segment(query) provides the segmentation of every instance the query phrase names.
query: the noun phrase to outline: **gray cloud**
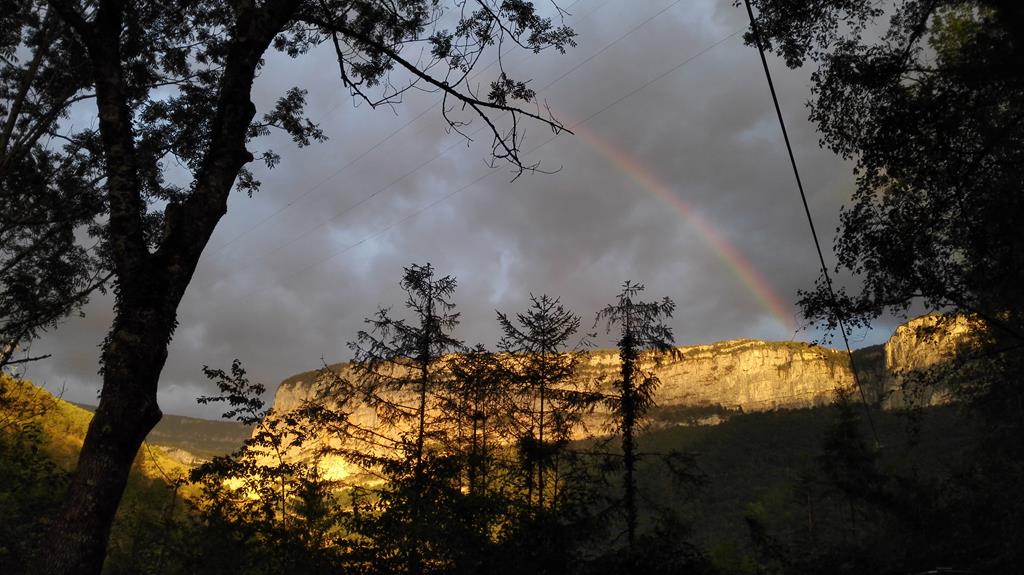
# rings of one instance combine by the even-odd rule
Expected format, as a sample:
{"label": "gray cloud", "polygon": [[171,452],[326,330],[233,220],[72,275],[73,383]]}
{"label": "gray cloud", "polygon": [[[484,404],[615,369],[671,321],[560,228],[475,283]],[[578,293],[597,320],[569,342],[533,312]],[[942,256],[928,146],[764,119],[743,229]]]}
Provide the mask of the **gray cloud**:
{"label": "gray cloud", "polygon": [[[625,278],[646,283],[650,297],[670,296],[679,304],[674,326],[680,344],[740,337],[787,339],[795,337],[689,220],[582,136],[562,135],[529,155],[558,173],[525,175],[511,184],[508,170],[485,167],[488,139],[482,135],[471,144],[444,130],[434,94],[413,94],[394,110],[355,106],[340,84],[328,50],[295,60],[273,55],[256,85],[254,99],[264,109],[286,87],[297,84],[309,90],[310,116],[326,130],[331,141],[299,151],[279,136],[265,142],[285,157],[275,171],[256,170],[265,187],[253,199],[235,193],[178,312],[180,321],[161,384],[161,401],[165,412],[216,415],[195,405],[195,397],[210,390],[200,371],[201,365],[226,366],[237,356],[255,378],[272,386],[290,374],[351,357],[345,346],[377,306],[402,305],[398,282],[404,264],[431,261],[441,273],[458,276],[463,339],[492,344],[499,338],[493,310],[523,310],[530,293],[558,295],[590,325],[594,312],[612,299]],[[756,52],[734,37],[588,120],[585,129],[631,156],[737,250],[794,315],[796,290],[813,285],[817,263]],[[530,77],[556,115],[572,126],[745,25],[745,14],[726,1],[680,2],[605,50],[617,38],[670,3],[583,0],[572,6],[581,44],[565,55],[510,53],[506,69]],[[775,60],[772,65],[818,227],[829,246],[839,206],[852,191],[851,166],[817,147],[817,134],[807,120],[808,71],[791,71]],[[95,297],[85,311],[36,344],[34,351],[53,353],[53,359],[32,366],[28,375],[78,401],[95,401],[98,348],[111,319],[110,297]],[[541,145],[551,134],[543,126],[529,126],[525,148]],[[862,337],[862,344],[875,343],[889,334],[884,326]],[[430,111],[382,144],[383,139],[430,107]],[[812,339],[819,334],[799,332],[796,339]],[[376,144],[374,151],[344,167]]]}

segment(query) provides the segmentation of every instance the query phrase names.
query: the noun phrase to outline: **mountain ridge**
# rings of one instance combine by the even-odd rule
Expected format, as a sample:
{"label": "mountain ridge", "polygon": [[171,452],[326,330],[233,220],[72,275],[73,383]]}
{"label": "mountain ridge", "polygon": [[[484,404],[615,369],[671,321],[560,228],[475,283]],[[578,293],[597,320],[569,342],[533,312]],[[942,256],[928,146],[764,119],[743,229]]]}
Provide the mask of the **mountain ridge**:
{"label": "mountain ridge", "polygon": [[[978,329],[977,322],[967,317],[932,314],[912,319],[899,326],[885,343],[856,350],[852,354],[858,377],[855,381],[849,357],[845,351],[810,343],[790,341],[768,341],[744,338],[678,347],[679,356],[650,366],[662,382],[655,395],[656,403],[663,408],[680,407],[720,407],[728,410],[751,411],[812,407],[830,403],[838,389],[853,390],[858,380],[868,402],[887,408],[906,407],[906,372],[926,369],[953,356],[961,342]],[[275,391],[274,408],[280,412],[296,407],[304,401],[322,396],[322,369],[302,372],[284,379]],[[596,349],[585,352],[575,383],[610,381],[618,368],[618,352],[613,349]],[[334,373],[350,373],[351,365],[348,361],[326,365]],[[949,401],[943,393],[932,393],[925,398],[928,405]]]}

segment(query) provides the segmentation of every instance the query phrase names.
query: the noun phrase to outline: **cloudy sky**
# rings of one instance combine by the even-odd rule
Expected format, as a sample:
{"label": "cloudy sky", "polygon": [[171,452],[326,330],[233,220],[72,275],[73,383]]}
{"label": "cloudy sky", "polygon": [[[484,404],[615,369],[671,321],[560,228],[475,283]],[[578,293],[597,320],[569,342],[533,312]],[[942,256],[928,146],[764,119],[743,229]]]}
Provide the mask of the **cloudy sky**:
{"label": "cloudy sky", "polygon": [[[554,174],[527,174],[513,182],[508,167],[488,168],[489,140],[482,131],[473,143],[445,130],[436,94],[414,93],[393,109],[357,105],[340,83],[329,49],[294,60],[274,54],[258,80],[253,99],[262,110],[293,84],[309,90],[309,116],[327,132],[329,142],[298,150],[284,138],[271,137],[252,146],[274,148],[284,159],[274,171],[255,168],[264,186],[253,198],[235,192],[178,312],[180,323],[161,382],[160,402],[165,412],[216,417],[218,410],[197,407],[195,397],[211,389],[200,372],[203,365],[225,367],[239,357],[252,376],[272,389],[286,376],[351,357],[346,345],[378,306],[402,306],[398,283],[404,265],[428,262],[459,279],[457,302],[464,318],[458,334],[468,342],[497,343],[495,312],[525,310],[531,293],[558,296],[590,326],[595,312],[613,299],[624,279],[645,283],[649,297],[669,296],[679,305],[673,323],[679,345],[745,337],[775,340],[811,340],[820,335],[800,329],[794,305],[797,290],[811,286],[817,274],[816,257],[756,51],[741,42],[747,16],[729,0],[581,0],[568,6],[566,21],[579,33],[579,46],[565,53],[510,51],[503,61],[510,73],[530,78],[539,96],[575,134],[555,137],[543,125],[528,125],[524,150]],[[791,71],[774,58],[771,65],[818,229],[829,248],[839,208],[852,192],[851,166],[817,147],[818,135],[806,120],[809,70]],[[32,352],[53,353],[52,359],[30,366],[27,376],[74,401],[96,403],[99,346],[111,322],[111,299],[96,296],[84,312],[35,344]],[[870,333],[855,334],[855,347],[884,341],[892,328],[883,324]]]}

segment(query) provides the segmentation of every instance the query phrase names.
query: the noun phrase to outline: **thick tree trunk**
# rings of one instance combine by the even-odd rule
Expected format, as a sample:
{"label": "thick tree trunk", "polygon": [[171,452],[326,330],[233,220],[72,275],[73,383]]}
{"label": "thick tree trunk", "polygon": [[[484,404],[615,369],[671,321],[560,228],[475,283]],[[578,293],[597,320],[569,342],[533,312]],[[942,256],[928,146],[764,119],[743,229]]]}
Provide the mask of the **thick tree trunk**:
{"label": "thick tree trunk", "polygon": [[247,130],[256,110],[249,98],[256,69],[271,40],[288,21],[298,4],[289,0],[269,0],[258,6],[240,4],[219,88],[217,110],[210,128],[210,142],[196,177],[194,190],[184,201],[171,203],[165,208],[165,226],[159,248],[152,253],[146,243],[141,215],[145,210],[135,152],[135,138],[121,59],[120,45],[124,2],[102,2],[89,23],[69,5],[54,1],[52,5],[87,45],[94,70],[99,126],[107,164],[107,193],[110,204],[109,245],[117,278],[117,303],[114,322],[103,351],[103,388],[99,407],[89,427],[65,504],[33,573],[55,574],[100,574],[111,528],[133,461],[143,440],[162,415],[157,404],[158,382],[176,324],[177,308],[212,232],[227,208],[227,198],[241,167],[254,158],[245,147]]}
{"label": "thick tree trunk", "polygon": [[413,523],[414,539],[408,562],[408,572],[413,575],[420,575],[423,571],[423,559],[420,551],[422,535],[427,528],[423,523],[423,507],[425,503],[424,451],[425,441],[425,419],[427,404],[427,395],[430,378],[429,368],[430,364],[431,341],[429,336],[433,313],[432,296],[428,291],[427,313],[429,318],[421,325],[425,333],[420,352],[420,379],[418,389],[418,422],[415,448],[414,479]]}
{"label": "thick tree trunk", "polygon": [[176,310],[198,259],[174,260],[178,265],[169,265],[158,258],[146,256],[128,267],[119,283],[119,296],[112,329],[103,347],[102,360],[103,386],[99,405],[89,427],[65,504],[50,537],[47,555],[40,558],[39,572],[57,574],[99,573],[102,569],[111,527],[123,494],[133,462],[143,441],[162,416],[157,403],[158,380],[167,358],[167,347],[176,325]]}
{"label": "thick tree trunk", "polygon": [[[103,386],[99,405],[87,432],[76,472],[72,480],[66,502],[49,536],[46,555],[40,558],[35,572],[51,574],[97,574],[101,572],[112,524],[123,494],[134,459],[143,441],[162,416],[157,403],[158,382],[167,357],[167,348],[176,326],[177,308],[213,228],[200,222],[181,232],[193,242],[167,256],[160,253],[144,255],[123,266],[118,282],[118,303],[113,324],[102,354]],[[215,221],[226,211],[223,206],[206,214]],[[227,172],[222,178],[229,190],[233,175]],[[168,215],[173,218],[176,207],[168,207]]]}
{"label": "thick tree trunk", "polygon": [[[545,417],[545,383],[542,375],[539,391],[540,400],[539,411],[538,442],[537,475],[538,505],[538,509],[544,511],[545,484],[544,477],[547,454],[544,441]],[[545,365],[545,374],[547,369]]]}
{"label": "thick tree trunk", "polygon": [[105,356],[123,366],[133,366],[132,372],[122,369],[106,369],[100,404],[89,427],[79,460],[79,466],[69,489],[68,502],[57,521],[46,556],[42,558],[42,572],[57,574],[99,573],[102,568],[111,526],[122,497],[134,459],[143,440],[162,415],[156,400],[157,382],[166,357],[166,344],[149,334],[132,334],[122,331],[119,335],[122,341],[138,335],[135,344],[116,346],[112,343]]}
{"label": "thick tree trunk", "polygon": [[634,437],[633,430],[634,423],[630,421],[624,429],[623,438],[624,464],[625,469],[624,492],[624,504],[626,508],[627,538],[627,543],[630,553],[634,549],[638,519],[636,500],[635,466],[636,462]]}

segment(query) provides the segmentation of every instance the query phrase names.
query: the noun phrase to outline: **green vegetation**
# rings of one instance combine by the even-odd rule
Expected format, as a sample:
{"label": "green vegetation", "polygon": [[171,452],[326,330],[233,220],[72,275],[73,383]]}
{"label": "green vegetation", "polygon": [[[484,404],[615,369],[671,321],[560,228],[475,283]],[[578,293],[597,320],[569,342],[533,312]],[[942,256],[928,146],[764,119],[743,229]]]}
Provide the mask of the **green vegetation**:
{"label": "green vegetation", "polygon": [[[960,405],[901,412],[865,411],[841,390],[832,407],[747,414],[717,406],[657,407],[651,353],[672,354],[671,332],[661,321],[673,311],[671,301],[635,302],[640,287],[627,283],[618,302],[597,316],[620,338],[620,378],[608,385],[581,373],[586,351],[567,348],[581,321],[555,299],[541,295],[524,314],[497,316],[505,334],[499,355],[479,345],[470,350],[450,335],[457,324],[454,277],[437,278],[429,265],[406,268],[407,319],[379,310],[352,346],[357,358],[343,370],[297,375],[289,384],[318,382],[316,390],[285,412],[264,408],[262,383],[251,383],[237,359],[228,371],[203,367],[221,393],[197,401],[224,404],[227,423],[171,418],[165,429],[183,446],[203,433],[220,434],[197,442],[213,451],[228,444],[224,435],[245,436],[242,446],[189,469],[172,448],[142,445],[111,535],[106,573],[331,573],[340,570],[363,574],[536,573],[861,573],[892,569],[916,572],[946,561],[971,565],[949,543],[963,537],[963,528],[943,517],[969,518],[988,503],[962,476],[989,465],[984,426]],[[15,520],[5,526],[0,568],[24,573],[41,550],[32,533],[51,525],[92,414],[23,381],[3,377],[2,450],[0,510]],[[571,429],[600,401],[616,416],[615,436],[571,442]],[[879,348],[860,353],[863,369],[881,375]],[[841,354],[811,347],[830,358]]]}
{"label": "green vegetation", "polygon": [[[27,381],[0,374],[0,516],[4,517],[0,530],[0,572],[15,573],[26,571],[30,557],[39,550],[38,530],[47,526],[64,495],[69,474],[74,466],[92,416],[89,411],[58,398]],[[154,547],[146,537],[157,540],[157,518],[162,518],[172,507],[177,492],[175,482],[187,476],[189,469],[163,447],[145,444],[133,464],[124,501],[111,536],[110,564],[138,565],[141,561],[150,559]]]}
{"label": "green vegetation", "polygon": [[[653,421],[664,424],[718,415],[719,425],[680,426],[654,430],[638,437],[642,455],[636,470],[638,489],[647,499],[640,515],[638,548],[645,550],[652,533],[662,533],[664,508],[687,521],[676,524],[678,531],[659,540],[663,545],[687,541],[706,558],[721,573],[760,573],[766,563],[749,529],[753,520],[780,546],[799,549],[808,556],[824,552],[848,535],[849,506],[842,493],[830,488],[820,463],[824,440],[842,410],[835,407],[742,414],[712,407],[651,411]],[[292,558],[303,552],[295,528],[333,546],[314,557],[315,561],[340,561],[339,548],[359,549],[362,539],[344,535],[354,529],[343,509],[361,496],[367,513],[382,501],[321,478],[304,475],[300,467],[271,467],[283,471],[296,498],[289,500],[291,530],[282,531],[272,509],[261,507],[263,529],[236,516],[228,524],[217,518],[224,510],[208,503],[232,494],[215,480],[204,505],[195,487],[184,490],[194,503],[180,501],[155,470],[182,472],[183,468],[154,449],[151,456],[144,448],[115,528],[106,572],[157,572],[153,567],[160,560],[163,573],[180,572],[206,552],[218,555],[217,569],[230,572],[241,564],[231,562],[247,556],[250,572],[279,563],[274,550],[288,544]],[[913,475],[922,481],[936,480],[960,464],[977,434],[955,407],[937,407],[916,414],[876,411],[871,413],[881,441],[881,469],[888,474]],[[90,414],[26,383],[4,378],[9,398],[16,394],[53,407],[35,418],[44,457],[13,493],[5,489],[0,499],[7,517],[23,517],[29,526],[52,510],[64,481],[64,469],[80,443]],[[674,452],[692,455],[700,486],[679,490],[678,477],[669,471],[660,455]],[[303,514],[316,509],[315,500],[335,510],[334,519],[307,521]],[[318,485],[330,489],[302,503],[300,488],[313,489]],[[602,446],[591,441],[568,445],[569,451],[588,452]],[[605,484],[610,498],[619,491],[614,481]],[[4,467],[4,485],[10,485],[10,467]],[[14,403],[7,401],[4,412],[9,417]],[[300,526],[319,524],[327,526],[310,530]],[[586,558],[589,542],[579,549]],[[257,554],[251,544],[266,546]],[[20,501],[20,512],[10,507]]]}
{"label": "green vegetation", "polygon": [[[689,500],[673,502],[690,519],[696,541],[709,550],[724,548],[752,550],[745,519],[751,514],[767,519],[771,527],[786,531],[798,531],[806,517],[800,518],[809,478],[821,474],[817,459],[822,451],[822,439],[837,417],[837,407],[817,408],[728,415],[719,425],[677,427],[650,432],[643,437],[644,448],[652,452],[681,451],[694,454],[704,481],[702,489]],[[964,449],[976,435],[953,407],[935,407],[920,413],[921,430],[915,433],[906,414],[873,410],[872,414],[882,445],[881,451],[888,472],[908,473],[913,470],[922,475],[936,477],[958,462]],[[661,467],[652,463],[640,468],[639,474],[649,493],[670,493],[670,477],[658,472]],[[837,501],[818,501],[823,513]]]}
{"label": "green vegetation", "polygon": [[182,449],[201,458],[209,458],[213,456],[226,454],[240,447],[249,436],[251,430],[236,422],[224,421],[216,421],[183,416],[165,414],[147,437],[147,441],[153,444]]}
{"label": "green vegetation", "polygon": [[[3,413],[1,421],[7,422],[7,427],[21,429],[30,427],[38,431],[38,448],[64,471],[73,469],[92,415],[89,410],[56,397],[48,391],[34,385],[30,381],[13,378],[5,374],[0,374],[0,382],[5,400],[0,409]],[[173,478],[182,476],[189,469],[175,458],[168,456],[166,447],[150,444],[141,451],[134,464],[134,470],[149,479],[160,479],[166,475]],[[187,438],[178,436],[174,441],[180,445],[167,446],[186,448]]]}
{"label": "green vegetation", "polygon": [[[484,55],[514,45],[530,51],[563,51],[575,45],[575,32],[544,10],[522,0],[478,3],[404,0],[400,2],[267,0],[260,2],[106,2],[14,0],[0,10],[0,210],[4,217],[0,233],[0,367],[35,359],[21,356],[22,348],[82,305],[92,290],[109,288],[116,301],[99,362],[104,390],[70,484],[58,527],[50,530],[37,570],[49,573],[99,574],[135,455],[159,419],[158,388],[169,345],[178,323],[178,308],[234,189],[252,194],[261,186],[250,164],[258,158],[269,170],[282,158],[264,145],[271,132],[286,134],[299,148],[326,140],[326,133],[305,114],[307,90],[289,85],[266,101],[253,95],[252,87],[275,51],[296,59],[333,45],[338,86],[374,108],[402,103],[406,90],[443,91],[446,104],[457,100],[469,116],[442,111],[443,121],[461,135],[470,117],[478,117],[494,137],[490,154],[495,161],[507,161],[521,174],[539,166],[522,151],[524,124],[538,122],[560,133],[565,127],[540,106],[529,80],[503,73],[483,90],[469,75]],[[69,121],[70,107],[87,99],[93,104],[94,122]],[[402,52],[410,44],[424,47],[423,59]],[[408,81],[392,77],[407,72]]]}
{"label": "green vegetation", "polygon": [[[499,355],[479,345],[470,350],[451,335],[459,320],[454,303],[455,280],[425,265],[405,269],[406,319],[381,309],[351,346],[357,357],[344,369],[297,376],[318,390],[280,413],[264,407],[265,385],[250,382],[238,359],[228,371],[203,367],[220,392],[198,402],[224,404],[227,423],[171,418],[165,429],[183,446],[203,432],[221,434],[198,442],[213,451],[227,446],[226,433],[245,438],[241,447],[189,468],[174,448],[145,444],[137,456],[111,535],[104,571],[111,573],[316,573],[405,574],[494,573],[523,574],[816,573],[917,572],[945,564],[976,567],[983,551],[952,545],[960,540],[989,541],[976,514],[991,516],[1010,505],[991,500],[991,478],[974,478],[1007,462],[991,459],[992,428],[965,403],[897,412],[866,409],[841,389],[831,407],[746,414],[717,406],[657,407],[652,354],[672,354],[671,332],[662,321],[672,310],[671,301],[635,302],[640,287],[627,283],[619,302],[597,315],[619,338],[619,378],[610,383],[584,370],[586,349],[567,348],[581,321],[555,299],[540,295],[525,313],[497,317],[504,332]],[[26,572],[42,551],[33,533],[51,526],[92,414],[26,382],[4,376],[0,407],[0,511],[13,520],[3,526],[0,565],[8,573]],[[600,401],[615,415],[615,436],[571,442],[571,430]],[[859,353],[864,373],[882,378],[882,351],[876,347]],[[811,347],[830,358],[841,354]]]}
{"label": "green vegetation", "polygon": [[[281,382],[280,388],[288,389],[300,384],[310,385],[318,380],[323,373],[323,369],[316,369],[292,375]],[[326,370],[336,373],[342,372],[349,364],[345,362],[340,363],[330,364],[326,366]]]}

